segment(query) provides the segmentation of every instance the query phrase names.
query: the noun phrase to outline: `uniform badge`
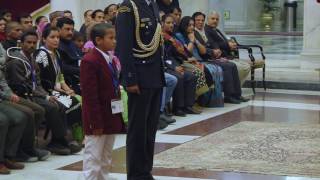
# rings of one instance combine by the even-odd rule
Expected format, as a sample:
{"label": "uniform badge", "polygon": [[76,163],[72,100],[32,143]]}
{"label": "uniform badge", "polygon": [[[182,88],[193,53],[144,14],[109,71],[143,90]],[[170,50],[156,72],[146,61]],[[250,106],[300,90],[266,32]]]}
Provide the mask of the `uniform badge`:
{"label": "uniform badge", "polygon": [[118,8],[118,12],[121,13],[131,12],[131,9],[129,7],[125,6],[121,6]]}
{"label": "uniform badge", "polygon": [[150,18],[141,18],[141,20],[139,21],[144,22],[149,22],[150,20]]}

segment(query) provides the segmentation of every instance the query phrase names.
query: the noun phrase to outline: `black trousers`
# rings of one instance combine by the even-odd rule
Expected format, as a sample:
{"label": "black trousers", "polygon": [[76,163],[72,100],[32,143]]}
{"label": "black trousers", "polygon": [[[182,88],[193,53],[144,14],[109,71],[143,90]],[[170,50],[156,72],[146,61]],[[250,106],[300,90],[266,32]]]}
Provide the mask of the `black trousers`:
{"label": "black trousers", "polygon": [[190,72],[185,71],[183,75],[174,71],[168,71],[168,73],[175,76],[178,80],[176,87],[173,94],[173,109],[176,109],[185,107],[189,107],[193,106],[195,101],[196,81],[196,77]]}
{"label": "black trousers", "polygon": [[45,115],[46,123],[48,127],[51,130],[52,134],[52,138],[53,140],[58,139],[63,139],[66,134],[66,122],[64,110],[61,104],[58,104],[50,102],[42,98],[35,97],[34,96],[33,101],[41,106],[45,109]]}
{"label": "black trousers", "polygon": [[235,64],[230,62],[228,62],[214,61],[214,63],[220,66],[223,70],[223,79],[224,77],[223,86],[224,96],[227,97],[240,97],[242,93],[241,89],[241,85],[239,77],[238,70]]}
{"label": "black trousers", "polygon": [[148,180],[152,179],[151,170],[152,172],[153,163],[154,149],[155,139],[160,113],[160,105],[162,94],[162,88],[157,88],[143,89],[143,87],[140,91],[140,95],[136,94],[128,93],[128,118],[127,147],[127,180]]}

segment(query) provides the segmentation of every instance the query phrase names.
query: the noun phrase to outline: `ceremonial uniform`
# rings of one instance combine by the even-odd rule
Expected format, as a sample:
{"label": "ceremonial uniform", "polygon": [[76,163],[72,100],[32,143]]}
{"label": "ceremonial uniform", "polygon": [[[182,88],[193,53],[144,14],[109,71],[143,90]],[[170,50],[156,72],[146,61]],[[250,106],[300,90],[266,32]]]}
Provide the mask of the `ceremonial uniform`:
{"label": "ceremonial uniform", "polygon": [[116,23],[116,28],[117,44],[116,51],[122,66],[122,82],[124,87],[128,87],[138,85],[140,90],[140,94],[132,93],[128,92],[128,110],[129,116],[127,142],[127,178],[131,180],[140,179],[138,180],[149,179],[153,179],[151,174],[153,162],[155,135],[159,118],[162,89],[165,83],[164,78],[161,43],[161,28],[158,9],[155,2],[146,0],[125,0],[121,5],[118,11],[118,15]]}

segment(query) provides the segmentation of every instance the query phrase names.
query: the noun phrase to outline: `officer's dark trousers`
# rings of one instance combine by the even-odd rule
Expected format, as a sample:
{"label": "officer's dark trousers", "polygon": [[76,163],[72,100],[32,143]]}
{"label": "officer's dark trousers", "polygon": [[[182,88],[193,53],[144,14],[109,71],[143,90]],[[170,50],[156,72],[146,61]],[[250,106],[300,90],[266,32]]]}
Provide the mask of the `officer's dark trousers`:
{"label": "officer's dark trousers", "polygon": [[162,88],[153,89],[140,89],[140,95],[136,94],[128,93],[128,112],[129,120],[128,124],[127,141],[127,180],[148,180],[152,179],[151,171],[152,171],[154,151],[155,137],[160,114],[160,104],[162,93]]}
{"label": "officer's dark trousers", "polygon": [[181,108],[186,107],[190,107],[194,105],[195,100],[196,78],[191,72],[187,72],[187,71],[182,75],[174,71],[169,71],[169,73],[175,76],[178,80],[178,82],[174,91],[173,96],[173,109]]}
{"label": "officer's dark trousers", "polygon": [[2,102],[0,102],[0,162],[3,162],[5,157],[11,158],[15,158],[17,150],[24,130],[28,120],[27,121],[27,116],[22,112],[9,105]]}
{"label": "officer's dark trousers", "polygon": [[223,79],[224,77],[223,86],[224,96],[227,97],[240,97],[242,93],[241,90],[241,85],[238,72],[236,65],[230,62],[224,62],[216,61],[213,63],[215,63],[220,66],[223,70]]}

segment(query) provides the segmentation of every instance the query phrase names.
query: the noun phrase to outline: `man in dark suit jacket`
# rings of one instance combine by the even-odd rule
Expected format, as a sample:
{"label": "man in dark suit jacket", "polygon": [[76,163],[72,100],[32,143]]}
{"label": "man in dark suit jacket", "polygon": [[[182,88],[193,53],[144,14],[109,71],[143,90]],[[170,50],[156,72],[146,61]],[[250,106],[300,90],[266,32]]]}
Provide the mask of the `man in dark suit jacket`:
{"label": "man in dark suit jacket", "polygon": [[222,57],[226,57],[231,56],[232,51],[236,50],[237,48],[237,44],[234,42],[230,40],[228,40],[226,36],[217,28],[219,24],[220,15],[216,12],[211,12],[213,13],[210,13],[207,20],[208,20],[207,24],[205,27],[205,31],[207,35],[208,39],[208,44],[209,42],[210,47],[220,49],[222,52]]}
{"label": "man in dark suit jacket", "polygon": [[[122,76],[123,84],[128,93],[128,110],[129,116],[128,123],[127,146],[127,179],[132,180],[149,180],[153,179],[151,172],[152,171],[154,150],[155,137],[160,114],[160,102],[162,93],[162,89],[165,83],[164,78],[164,73],[162,56],[161,51],[161,28],[158,8],[154,0],[132,0],[134,1],[125,0],[120,6],[118,10],[118,14],[116,22],[117,42],[116,50],[122,66]],[[134,20],[139,13],[140,23]]]}
{"label": "man in dark suit jacket", "polygon": [[[227,39],[227,38],[217,27],[219,24],[219,15],[217,12],[213,12],[211,13],[210,13],[207,20],[208,24],[204,27],[204,30],[208,40],[208,43],[207,43],[210,48],[214,49],[215,53],[218,57],[233,58],[233,54],[237,54],[237,45],[236,43],[232,41]],[[250,66],[249,62],[237,59],[230,62],[234,62],[237,66],[241,83],[241,86],[245,81],[251,70],[251,66]]]}
{"label": "man in dark suit jacket", "polygon": [[115,30],[111,25],[102,23],[94,26],[91,32],[91,38],[96,47],[84,57],[81,63],[81,83],[83,104],[82,108],[84,127],[86,137],[84,155],[84,163],[83,168],[85,179],[110,179],[108,172],[111,166],[111,155],[113,146],[115,139],[115,134],[124,132],[124,125],[121,114],[122,113],[116,110],[119,104],[121,107],[119,80],[118,78],[119,72],[111,55],[106,52],[112,50],[115,48]]}

